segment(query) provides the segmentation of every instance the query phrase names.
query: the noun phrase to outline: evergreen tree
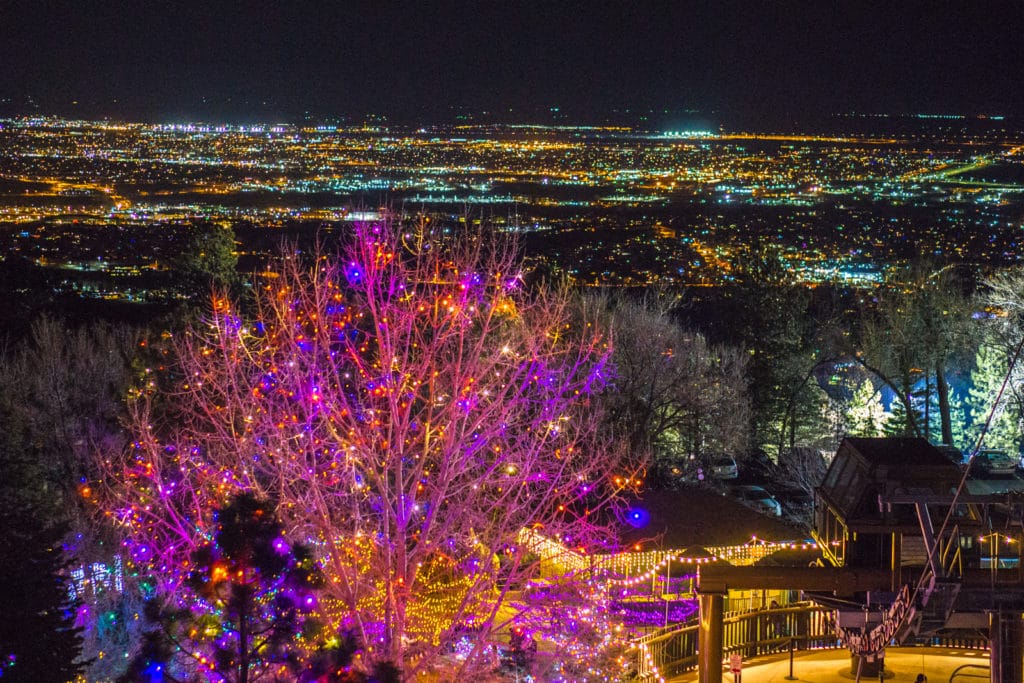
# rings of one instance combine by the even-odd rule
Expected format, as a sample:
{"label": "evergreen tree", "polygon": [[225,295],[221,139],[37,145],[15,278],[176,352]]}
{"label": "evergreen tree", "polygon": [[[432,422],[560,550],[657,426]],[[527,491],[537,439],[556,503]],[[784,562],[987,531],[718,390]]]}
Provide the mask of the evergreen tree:
{"label": "evergreen tree", "polygon": [[1007,387],[999,404],[995,406],[996,399],[1003,384],[1007,368],[1007,360],[1002,348],[985,344],[978,349],[975,360],[975,368],[971,376],[972,384],[966,401],[970,414],[969,443],[964,445],[971,449],[975,447],[990,413],[992,413],[992,419],[984,441],[985,446],[991,448],[1003,448],[1015,453],[1021,441],[1021,416],[1016,402],[1011,400],[1011,387]]}
{"label": "evergreen tree", "polygon": [[844,418],[848,435],[858,437],[876,437],[881,435],[883,426],[888,417],[881,400],[881,395],[870,379],[866,379],[858,386],[844,410]]}
{"label": "evergreen tree", "polygon": [[[5,432],[0,443],[0,573],[4,580],[0,583],[0,674],[5,683],[66,683],[81,673],[85,665],[80,659],[82,646],[81,629],[74,626],[77,605],[71,596],[64,572],[69,563],[63,551],[62,540],[68,528],[56,518],[45,496],[44,480],[37,465],[20,450],[10,432]],[[0,419],[9,415],[0,410]]]}
{"label": "evergreen tree", "polygon": [[174,261],[173,268],[176,276],[181,283],[185,295],[196,301],[202,300],[208,296],[212,288],[236,293],[241,280],[237,270],[237,257],[234,231],[217,225],[205,223],[191,227],[186,243]]}
{"label": "evergreen tree", "polygon": [[892,409],[882,427],[883,434],[888,437],[913,437],[926,438],[924,415],[920,405],[924,399],[921,392],[911,389],[908,396],[892,401]]}
{"label": "evergreen tree", "polygon": [[951,401],[951,405],[950,409],[952,433],[953,438],[952,442],[955,447],[962,450],[971,446],[969,432],[970,426],[967,414],[967,397],[962,389],[953,391],[950,393]]}
{"label": "evergreen tree", "polygon": [[218,680],[243,683],[261,680],[293,680],[302,663],[302,651],[315,637],[316,625],[305,616],[316,604],[316,592],[323,580],[307,547],[287,544],[272,505],[244,492],[217,513],[217,530],[213,541],[196,549],[189,558],[188,595],[180,595],[168,605],[148,604],[147,617],[157,627],[147,635],[144,646],[121,681],[152,683],[159,680],[216,674]]}
{"label": "evergreen tree", "polygon": [[[809,310],[810,294],[794,280],[777,248],[754,249],[737,267],[735,294],[738,309],[736,317],[731,321],[740,342],[749,352],[748,374],[756,442],[777,455],[785,449],[797,445],[801,431],[805,434],[824,424],[811,375],[817,361],[811,342],[813,327]],[[801,422],[806,417],[810,419],[810,425]]]}

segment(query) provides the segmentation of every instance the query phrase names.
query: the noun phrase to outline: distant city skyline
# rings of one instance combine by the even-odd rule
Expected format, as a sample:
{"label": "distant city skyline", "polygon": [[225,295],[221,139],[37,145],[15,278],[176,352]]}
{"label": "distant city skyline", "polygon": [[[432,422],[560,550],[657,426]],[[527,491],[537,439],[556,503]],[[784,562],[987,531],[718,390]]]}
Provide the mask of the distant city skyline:
{"label": "distant city skyline", "polygon": [[367,2],[277,3],[257,1],[229,6],[225,3],[13,2],[5,9],[0,38],[0,113],[45,113],[140,120],[264,120],[338,116],[358,120],[374,112],[393,122],[449,122],[464,114],[536,121],[542,115],[560,114],[572,122],[598,121],[645,112],[676,114],[688,110],[774,123],[839,113],[1024,115],[1024,6],[1020,3],[898,3],[882,12],[851,3],[828,7],[821,3],[693,3],[675,8],[661,3],[380,3]]}

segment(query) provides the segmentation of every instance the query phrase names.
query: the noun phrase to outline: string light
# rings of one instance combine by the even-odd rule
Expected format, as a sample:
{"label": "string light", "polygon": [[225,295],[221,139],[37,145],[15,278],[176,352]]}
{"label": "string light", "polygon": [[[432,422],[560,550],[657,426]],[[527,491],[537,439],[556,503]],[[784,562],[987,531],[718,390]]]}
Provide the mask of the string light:
{"label": "string light", "polygon": [[[320,260],[308,271],[291,255],[282,261],[280,272],[258,284],[255,320],[243,320],[229,300],[219,299],[208,322],[170,340],[182,360],[165,379],[168,411],[149,411],[157,397],[155,385],[139,393],[134,445],[120,460],[112,455],[106,493],[81,492],[128,532],[123,555],[152,576],[160,592],[180,596],[193,551],[210,540],[212,513],[239,492],[251,491],[274,501],[286,529],[281,542],[313,547],[327,584],[315,608],[333,629],[359,623],[376,658],[396,625],[405,631],[395,637],[440,646],[461,628],[489,628],[496,614],[517,616],[503,586],[530,575],[537,560],[518,530],[535,522],[559,539],[596,537],[606,518],[599,514],[612,494],[639,486],[638,464],[608,471],[608,452],[585,449],[597,421],[583,404],[607,382],[608,345],[595,328],[572,326],[560,305],[549,307],[520,290],[514,253],[496,251],[492,260],[477,265],[478,247],[456,245],[453,255],[438,249],[427,232],[422,239],[396,235],[395,225],[358,225],[343,261]],[[573,619],[604,635],[604,626],[582,607]],[[582,570],[588,566],[588,553],[572,549],[565,559]],[[398,605],[405,618],[399,623],[389,610]]]}

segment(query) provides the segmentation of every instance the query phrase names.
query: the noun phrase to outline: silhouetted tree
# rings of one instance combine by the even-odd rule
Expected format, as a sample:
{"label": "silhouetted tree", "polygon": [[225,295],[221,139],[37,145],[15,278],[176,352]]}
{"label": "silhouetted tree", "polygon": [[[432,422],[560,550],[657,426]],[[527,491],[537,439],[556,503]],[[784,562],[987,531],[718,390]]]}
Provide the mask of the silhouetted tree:
{"label": "silhouetted tree", "polygon": [[50,317],[42,317],[32,323],[30,336],[22,345],[5,357],[0,365],[0,391],[7,395],[12,418],[22,425],[25,443],[41,466],[40,472],[54,496],[74,518],[83,502],[82,488],[99,477],[100,471],[94,453],[119,450],[127,440],[121,424],[128,418],[124,399],[133,380],[132,361],[138,345],[138,334],[130,328],[101,325],[74,328]]}
{"label": "silhouetted tree", "polygon": [[720,453],[743,454],[750,443],[750,410],[745,373],[747,367],[746,356],[736,349],[708,343],[702,334],[685,331],[672,319],[668,303],[651,298],[641,302],[600,296],[581,302],[588,313],[610,327],[614,343],[613,361],[615,368],[614,390],[602,395],[608,425],[618,438],[626,439],[634,451],[652,452],[655,468],[663,474],[708,454]]}
{"label": "silhouetted tree", "polygon": [[[33,465],[33,478],[53,515],[68,523],[69,531],[65,541],[79,569],[90,575],[93,562],[113,567],[120,549],[106,519],[95,520],[94,494],[101,470],[96,454],[120,451],[128,440],[122,426],[127,419],[125,396],[134,380],[132,360],[138,346],[138,335],[131,327],[100,324],[73,327],[53,318],[42,317],[32,322],[30,334],[0,360],[0,392],[5,398],[4,416],[0,423]],[[91,662],[87,673],[90,679],[106,679],[120,671],[124,662],[118,656],[131,647],[140,600],[92,580],[87,596],[78,596],[87,604],[82,617],[84,657]]]}
{"label": "silhouetted tree", "polygon": [[[67,530],[66,524],[60,521],[36,462],[22,450],[9,430],[0,435],[0,578],[0,675],[5,683],[67,683],[83,671],[81,629],[74,626],[77,605],[71,596],[66,576],[69,561],[64,552],[62,542]],[[4,424],[7,430],[16,429],[16,424],[9,420]]]}
{"label": "silhouetted tree", "polygon": [[809,290],[794,280],[779,250],[773,247],[755,247],[738,263],[735,283],[728,291],[734,302],[729,321],[737,342],[749,353],[747,376],[754,419],[755,441],[778,456],[785,448],[793,448],[809,437],[816,441],[831,432],[824,417],[825,403],[814,373],[821,359],[815,340],[821,330],[810,310],[811,298]]}

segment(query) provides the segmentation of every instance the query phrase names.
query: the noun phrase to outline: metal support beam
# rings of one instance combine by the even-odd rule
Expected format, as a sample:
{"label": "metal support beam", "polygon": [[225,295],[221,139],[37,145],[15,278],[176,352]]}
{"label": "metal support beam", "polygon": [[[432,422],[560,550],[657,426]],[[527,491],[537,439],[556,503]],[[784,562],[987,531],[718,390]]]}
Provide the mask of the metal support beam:
{"label": "metal support beam", "polygon": [[915,508],[916,512],[922,532],[922,537],[930,566],[933,576],[941,578],[943,575],[938,567],[937,560],[937,553],[935,548],[939,540],[935,536],[935,532],[926,503],[915,503]]}
{"label": "metal support beam", "polygon": [[724,592],[702,592],[699,595],[698,666],[698,683],[723,683],[723,616]]}

